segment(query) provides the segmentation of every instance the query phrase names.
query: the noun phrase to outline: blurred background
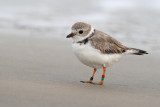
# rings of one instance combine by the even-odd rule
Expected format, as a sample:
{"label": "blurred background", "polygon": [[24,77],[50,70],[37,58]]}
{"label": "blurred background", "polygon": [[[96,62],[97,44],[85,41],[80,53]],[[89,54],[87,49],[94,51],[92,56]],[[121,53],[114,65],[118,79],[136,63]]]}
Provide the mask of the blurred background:
{"label": "blurred background", "polygon": [[14,35],[21,36],[35,36],[39,37],[42,36],[52,38],[58,38],[62,40],[66,41],[66,35],[70,33],[70,29],[72,25],[76,22],[82,21],[91,24],[95,28],[100,30],[114,37],[121,42],[126,45],[133,47],[141,48],[145,50],[151,51],[154,53],[160,52],[160,29],[159,31],[160,25],[160,0],[57,0],[0,0],[0,35],[11,35],[14,39]]}
{"label": "blurred background", "polygon": [[[159,70],[160,58],[159,54],[160,50],[160,0],[0,0],[0,107],[82,107],[82,105],[85,107],[128,107],[132,106],[141,107],[159,107],[160,97],[160,74]],[[104,32],[112,36],[124,44],[130,47],[143,49],[149,52],[149,55],[139,56],[133,55],[127,56],[113,66],[107,69],[105,82],[103,86],[97,86],[90,84],[83,84],[78,81],[88,80],[92,73],[92,69],[80,63],[72,51],[71,44],[72,39],[66,39],[66,37],[71,31],[71,27],[74,23],[81,21],[91,24],[95,28]],[[102,70],[98,70],[94,79],[95,83],[99,81],[102,74]]]}

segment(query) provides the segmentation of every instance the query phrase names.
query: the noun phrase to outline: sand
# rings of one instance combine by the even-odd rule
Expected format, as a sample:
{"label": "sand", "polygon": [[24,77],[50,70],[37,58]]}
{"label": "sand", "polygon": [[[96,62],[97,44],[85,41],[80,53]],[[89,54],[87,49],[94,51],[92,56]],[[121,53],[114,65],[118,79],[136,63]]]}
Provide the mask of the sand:
{"label": "sand", "polygon": [[[112,67],[107,69],[105,81],[103,86],[99,86],[90,84],[84,84],[79,82],[82,80],[88,80],[92,74],[93,69],[81,64],[78,60],[74,55],[71,48],[70,40],[66,41],[61,40],[50,37],[36,36],[14,36],[8,35],[2,36],[1,34],[0,39],[0,106],[3,107],[92,107],[156,107],[160,107],[160,65],[160,56],[157,54],[152,54],[151,51],[149,55],[141,56],[134,56],[130,55],[125,57],[117,63]],[[101,68],[95,75],[94,81],[100,81],[102,70]]]}

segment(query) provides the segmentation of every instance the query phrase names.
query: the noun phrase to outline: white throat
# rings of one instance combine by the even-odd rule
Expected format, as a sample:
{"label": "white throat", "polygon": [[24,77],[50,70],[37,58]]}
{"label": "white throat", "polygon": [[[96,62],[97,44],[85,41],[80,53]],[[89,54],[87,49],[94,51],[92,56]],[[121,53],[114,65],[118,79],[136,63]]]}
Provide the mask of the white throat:
{"label": "white throat", "polygon": [[92,26],[91,29],[87,36],[84,37],[76,36],[73,38],[73,43],[84,40],[85,39],[92,35],[93,32],[94,34],[94,28]]}

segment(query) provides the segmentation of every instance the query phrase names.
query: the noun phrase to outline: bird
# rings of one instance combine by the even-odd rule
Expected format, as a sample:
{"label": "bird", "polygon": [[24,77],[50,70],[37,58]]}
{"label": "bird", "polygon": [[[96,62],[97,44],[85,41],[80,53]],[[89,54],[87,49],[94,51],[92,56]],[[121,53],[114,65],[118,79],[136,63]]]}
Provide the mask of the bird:
{"label": "bird", "polygon": [[[140,49],[132,48],[125,46],[117,40],[109,35],[99,30],[95,29],[89,24],[82,22],[76,22],[76,23],[72,25],[70,34],[65,37],[68,38],[72,38],[73,42],[72,43],[72,48],[75,55],[79,60],[79,61],[85,65],[89,66],[89,67],[93,68],[93,73],[89,80],[90,81],[81,81],[79,82],[86,83],[90,83],[96,85],[103,85],[106,72],[107,68],[114,64],[114,63],[118,61],[124,56],[129,54],[136,55],[141,55],[148,54],[147,51],[142,50]],[[101,69],[99,68],[103,68],[103,73],[100,82],[93,82],[94,76],[97,71],[97,69]]]}

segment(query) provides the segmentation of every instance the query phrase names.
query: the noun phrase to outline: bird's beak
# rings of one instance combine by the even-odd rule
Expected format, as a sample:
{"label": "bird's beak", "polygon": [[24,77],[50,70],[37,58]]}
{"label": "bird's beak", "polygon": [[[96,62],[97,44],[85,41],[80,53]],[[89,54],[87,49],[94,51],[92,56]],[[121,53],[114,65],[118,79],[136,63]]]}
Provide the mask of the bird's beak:
{"label": "bird's beak", "polygon": [[70,34],[66,36],[66,38],[70,38],[75,36],[74,33],[70,33]]}

